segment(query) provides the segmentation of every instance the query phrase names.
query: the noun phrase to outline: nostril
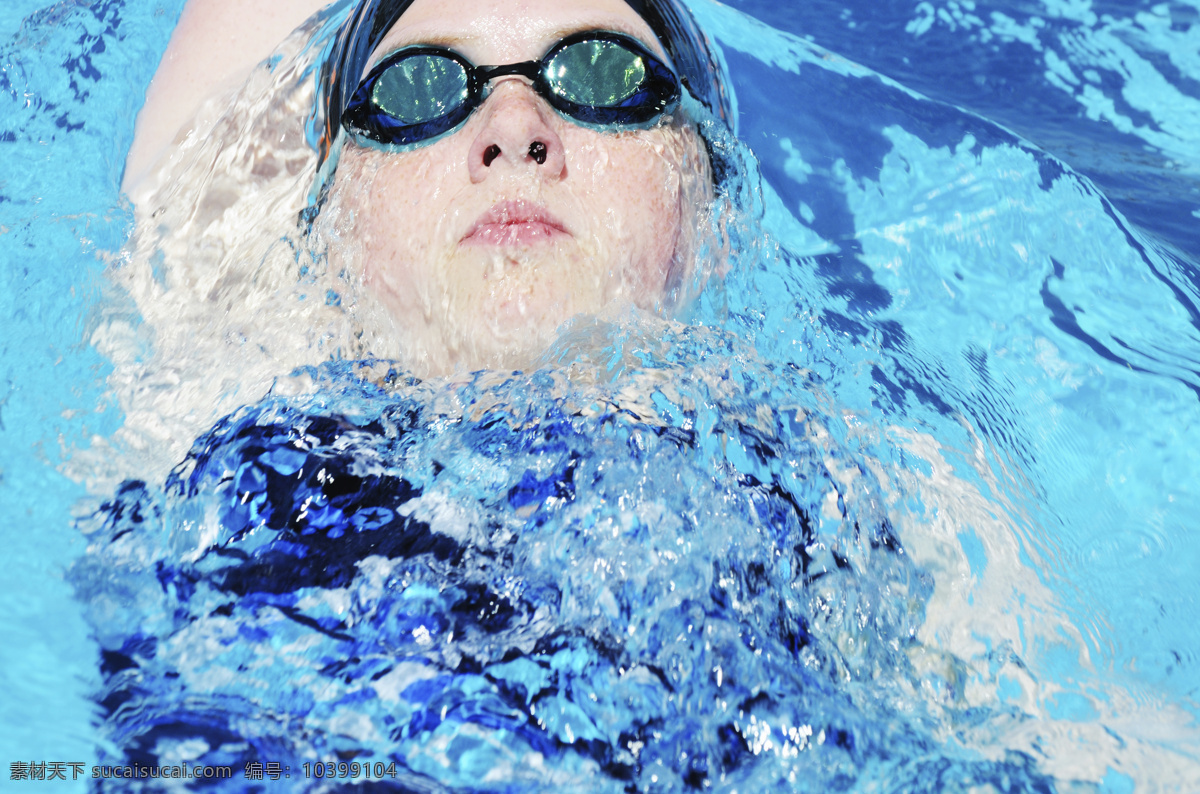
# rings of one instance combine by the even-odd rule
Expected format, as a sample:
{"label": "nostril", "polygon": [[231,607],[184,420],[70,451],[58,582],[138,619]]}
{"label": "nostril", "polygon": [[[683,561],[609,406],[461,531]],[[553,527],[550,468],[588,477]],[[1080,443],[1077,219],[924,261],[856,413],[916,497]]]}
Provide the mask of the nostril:
{"label": "nostril", "polygon": [[548,154],[546,145],[540,141],[535,141],[530,144],[528,152],[530,157],[539,165],[545,164]]}
{"label": "nostril", "polygon": [[483,158],[483,163],[485,167],[489,167],[495,159],[501,155],[501,150],[498,145],[492,144],[484,151]]}

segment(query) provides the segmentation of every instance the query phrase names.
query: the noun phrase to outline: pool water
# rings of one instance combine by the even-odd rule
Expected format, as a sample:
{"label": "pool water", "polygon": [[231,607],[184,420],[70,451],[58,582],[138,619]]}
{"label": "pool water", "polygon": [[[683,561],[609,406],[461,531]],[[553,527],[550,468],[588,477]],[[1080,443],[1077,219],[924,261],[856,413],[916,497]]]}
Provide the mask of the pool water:
{"label": "pool water", "polygon": [[[1038,2],[692,2],[731,69],[741,137],[761,165],[762,186],[742,199],[767,236],[697,305],[689,324],[583,323],[566,335],[539,374],[480,377],[448,388],[410,382],[384,365],[329,364],[307,372],[316,389],[247,406],[202,437],[170,480],[95,493],[59,472],[124,421],[105,382],[112,366],[92,347],[105,264],[126,244],[134,216],[117,191],[136,108],[183,3],[9,3],[0,14],[0,272],[6,280],[0,412],[3,536],[10,566],[1,591],[0,761],[288,763],[293,787],[321,786],[298,770],[317,761],[400,761],[399,784],[418,790],[536,790],[1187,791],[1200,789],[1200,631],[1196,631],[1200,450],[1200,3]],[[601,360],[601,382],[569,382],[561,372]]]}

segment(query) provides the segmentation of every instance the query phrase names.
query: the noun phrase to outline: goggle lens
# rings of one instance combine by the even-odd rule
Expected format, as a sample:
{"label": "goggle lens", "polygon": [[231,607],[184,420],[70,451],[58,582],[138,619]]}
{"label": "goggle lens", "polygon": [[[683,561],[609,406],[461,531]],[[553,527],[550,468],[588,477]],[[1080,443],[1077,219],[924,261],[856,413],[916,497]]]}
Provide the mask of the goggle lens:
{"label": "goggle lens", "polygon": [[470,95],[468,76],[463,65],[444,56],[429,54],[414,54],[396,62],[380,74],[371,91],[371,99],[377,108],[401,123],[407,125],[425,123],[446,115],[467,101]]}
{"label": "goggle lens", "polygon": [[645,81],[647,73],[646,64],[641,56],[612,41],[593,40],[580,42],[563,48],[548,62],[545,74],[549,86],[555,94],[575,104],[596,107],[617,107],[637,93]]}

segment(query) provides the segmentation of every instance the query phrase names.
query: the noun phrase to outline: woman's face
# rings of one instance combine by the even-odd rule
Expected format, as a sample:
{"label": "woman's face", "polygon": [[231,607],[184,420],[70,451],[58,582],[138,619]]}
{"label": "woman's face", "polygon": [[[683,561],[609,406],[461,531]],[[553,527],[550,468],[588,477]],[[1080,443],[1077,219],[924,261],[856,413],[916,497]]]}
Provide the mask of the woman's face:
{"label": "woman's face", "polygon": [[[346,142],[331,195],[357,244],[332,255],[360,277],[368,295],[380,303],[398,335],[394,350],[372,352],[397,356],[422,375],[485,367],[520,367],[547,344],[560,324],[577,315],[630,306],[653,309],[664,304],[670,289],[688,276],[700,212],[711,191],[707,157],[696,130],[678,118],[645,130],[614,133],[585,129],[560,116],[519,76],[494,80],[491,94],[461,128],[431,144],[408,152],[389,153]],[[628,33],[661,56],[662,50],[648,25],[620,0],[416,0],[376,50],[371,65],[402,46],[423,43],[450,47],[477,65],[499,65],[539,59],[563,36],[582,30],[601,29]]]}

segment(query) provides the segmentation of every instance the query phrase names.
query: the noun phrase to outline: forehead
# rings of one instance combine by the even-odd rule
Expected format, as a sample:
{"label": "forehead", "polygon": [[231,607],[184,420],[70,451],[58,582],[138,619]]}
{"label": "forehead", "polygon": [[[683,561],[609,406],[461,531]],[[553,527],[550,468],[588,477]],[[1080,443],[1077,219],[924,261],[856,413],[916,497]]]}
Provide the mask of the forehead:
{"label": "forehead", "polygon": [[477,64],[503,64],[538,59],[559,39],[574,32],[598,29],[617,31],[630,35],[661,56],[662,49],[649,25],[622,0],[455,0],[416,0],[386,35],[378,47],[372,61],[400,47],[412,44],[432,44],[450,47]]}

